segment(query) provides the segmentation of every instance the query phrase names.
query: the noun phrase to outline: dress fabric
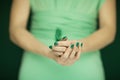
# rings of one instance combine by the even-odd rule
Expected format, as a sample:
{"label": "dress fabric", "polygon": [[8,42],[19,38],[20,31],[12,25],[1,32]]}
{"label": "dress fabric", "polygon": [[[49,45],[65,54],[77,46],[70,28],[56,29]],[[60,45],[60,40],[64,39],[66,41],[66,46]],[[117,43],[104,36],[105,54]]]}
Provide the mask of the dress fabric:
{"label": "dress fabric", "polygon": [[[76,40],[84,38],[88,36],[89,36],[96,31],[97,25],[97,19],[98,13],[102,5],[105,1],[106,0],[29,0],[32,13],[31,29],[30,31],[33,36],[38,40],[43,43],[47,46],[53,45],[53,43],[63,36],[67,36],[69,40]],[[59,64],[58,64],[54,61],[43,56],[41,56],[29,51],[24,51],[20,68],[19,75],[19,80],[104,80],[105,76],[104,75],[104,71],[102,61],[101,62],[100,50],[90,52],[82,53],[79,60],[74,64],[70,66],[63,66]]]}

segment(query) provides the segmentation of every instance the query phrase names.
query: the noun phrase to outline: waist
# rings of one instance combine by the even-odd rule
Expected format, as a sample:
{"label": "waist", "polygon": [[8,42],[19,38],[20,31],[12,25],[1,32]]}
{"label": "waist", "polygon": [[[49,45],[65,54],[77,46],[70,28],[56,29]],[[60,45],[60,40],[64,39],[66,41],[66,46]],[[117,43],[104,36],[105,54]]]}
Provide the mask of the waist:
{"label": "waist", "polygon": [[65,30],[69,31],[73,30],[71,31],[77,31],[81,30],[82,31],[91,32],[95,30],[96,28],[96,17],[94,16],[92,16],[88,14],[80,14],[69,12],[65,12],[57,11],[59,12],[55,11],[57,12],[53,11],[39,11],[41,12],[37,12],[32,15],[32,29],[36,29],[51,30],[55,30],[57,28],[61,28]]}

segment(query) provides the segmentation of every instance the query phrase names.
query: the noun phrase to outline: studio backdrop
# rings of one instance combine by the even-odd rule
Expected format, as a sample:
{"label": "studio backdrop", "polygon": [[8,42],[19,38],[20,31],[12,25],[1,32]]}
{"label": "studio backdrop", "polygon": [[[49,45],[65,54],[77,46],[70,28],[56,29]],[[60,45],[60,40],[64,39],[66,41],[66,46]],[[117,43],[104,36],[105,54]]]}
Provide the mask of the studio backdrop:
{"label": "studio backdrop", "polygon": [[[18,76],[18,73],[21,61],[22,54],[23,50],[22,49],[18,47],[10,41],[9,34],[9,17],[11,6],[12,0],[0,0],[0,80],[17,80]],[[120,12],[120,0],[117,0],[117,7],[116,5],[117,9],[117,33],[115,41],[107,47],[101,50],[102,59],[105,71],[106,80],[120,80],[120,14],[119,16]],[[29,22],[28,25],[30,25]],[[28,29],[29,31],[29,26]]]}

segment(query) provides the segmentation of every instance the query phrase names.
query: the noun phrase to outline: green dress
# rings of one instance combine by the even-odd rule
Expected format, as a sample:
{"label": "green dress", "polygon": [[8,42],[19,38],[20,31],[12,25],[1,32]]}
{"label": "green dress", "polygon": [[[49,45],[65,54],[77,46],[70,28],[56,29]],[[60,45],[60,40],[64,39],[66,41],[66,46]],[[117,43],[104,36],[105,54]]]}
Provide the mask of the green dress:
{"label": "green dress", "polygon": [[[30,0],[30,5],[32,10],[33,16],[32,14],[31,29],[30,31],[33,36],[41,42],[45,44],[47,46],[52,45],[55,41],[64,36],[66,36],[70,39],[68,40],[76,40],[84,38],[90,35],[96,31],[97,22],[97,18],[100,7],[101,7],[105,0]],[[79,60],[74,64],[70,66],[63,66],[50,59],[46,58],[48,57],[41,56],[29,51],[24,51],[19,73],[19,80],[104,80],[104,71],[103,66],[101,60],[100,51],[98,50],[94,51],[85,53],[82,53]]]}

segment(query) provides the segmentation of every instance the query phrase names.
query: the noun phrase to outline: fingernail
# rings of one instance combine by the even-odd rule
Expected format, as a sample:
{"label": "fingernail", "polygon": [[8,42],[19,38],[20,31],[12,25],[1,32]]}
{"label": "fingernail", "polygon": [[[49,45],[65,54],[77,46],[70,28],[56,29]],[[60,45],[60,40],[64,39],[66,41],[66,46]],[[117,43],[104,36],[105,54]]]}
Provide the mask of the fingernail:
{"label": "fingernail", "polygon": [[65,36],[61,39],[66,39],[68,37],[66,36]]}
{"label": "fingernail", "polygon": [[50,48],[51,49],[52,49],[52,45],[48,47]]}
{"label": "fingernail", "polygon": [[76,45],[76,47],[79,47],[79,42],[77,42]]}
{"label": "fingernail", "polygon": [[54,45],[57,46],[58,44],[58,42],[55,42]]}
{"label": "fingernail", "polygon": [[71,44],[70,48],[71,47],[72,50],[74,48],[74,44]]}
{"label": "fingernail", "polygon": [[80,46],[81,46],[82,48],[83,44],[82,42]]}

